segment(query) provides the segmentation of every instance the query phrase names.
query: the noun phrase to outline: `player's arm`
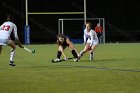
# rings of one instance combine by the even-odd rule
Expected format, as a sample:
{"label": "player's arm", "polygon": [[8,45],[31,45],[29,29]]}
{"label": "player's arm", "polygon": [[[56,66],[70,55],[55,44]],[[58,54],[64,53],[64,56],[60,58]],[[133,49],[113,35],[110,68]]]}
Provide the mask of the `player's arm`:
{"label": "player's arm", "polygon": [[67,58],[65,54],[64,55],[64,51],[63,50],[62,55],[63,55],[65,60],[67,60]]}
{"label": "player's arm", "polygon": [[20,42],[18,36],[17,32],[17,28],[15,24],[14,27],[14,31],[13,29],[14,33],[14,36],[17,43],[20,48],[24,48]]}
{"label": "player's arm", "polygon": [[68,37],[66,40],[66,41],[69,46],[69,48],[74,49],[75,49],[73,42],[72,43]]}
{"label": "player's arm", "polygon": [[83,44],[86,44],[86,38],[85,29],[84,31],[84,35],[83,36],[84,40]]}
{"label": "player's arm", "polygon": [[20,48],[24,48],[24,45],[23,47],[19,40],[18,38],[16,41],[18,45]]}
{"label": "player's arm", "polygon": [[92,31],[90,31],[91,42],[90,46],[94,45],[93,44],[93,40],[94,34],[94,30]]}
{"label": "player's arm", "polygon": [[64,50],[62,46],[60,44],[59,48],[62,53],[62,55],[63,55],[65,60],[67,60],[67,58],[64,52]]}
{"label": "player's arm", "polygon": [[72,45],[74,44],[69,40],[71,39],[67,38],[66,39],[67,44]]}

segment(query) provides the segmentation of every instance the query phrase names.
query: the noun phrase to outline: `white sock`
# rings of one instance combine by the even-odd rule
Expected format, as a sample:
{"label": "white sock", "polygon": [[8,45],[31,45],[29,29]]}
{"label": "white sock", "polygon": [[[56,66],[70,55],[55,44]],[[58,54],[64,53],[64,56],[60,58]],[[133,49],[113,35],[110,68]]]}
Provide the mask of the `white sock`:
{"label": "white sock", "polygon": [[82,57],[84,53],[84,51],[81,51],[80,53],[80,57]]}
{"label": "white sock", "polygon": [[15,51],[14,49],[11,49],[10,56],[10,61],[14,61]]}
{"label": "white sock", "polygon": [[93,53],[90,53],[90,61],[94,60],[93,59]]}

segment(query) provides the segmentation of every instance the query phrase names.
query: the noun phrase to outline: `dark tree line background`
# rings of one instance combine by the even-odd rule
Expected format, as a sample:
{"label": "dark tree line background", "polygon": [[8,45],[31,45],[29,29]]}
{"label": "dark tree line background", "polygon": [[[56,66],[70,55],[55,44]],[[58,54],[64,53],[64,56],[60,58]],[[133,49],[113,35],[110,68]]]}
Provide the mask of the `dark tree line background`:
{"label": "dark tree line background", "polygon": [[[117,42],[115,41],[124,42],[139,42],[140,40],[140,29],[139,25],[140,21],[140,14],[139,9],[140,9],[138,1],[132,0],[134,1],[122,0],[102,0],[104,1],[96,0],[87,0],[87,17],[90,18],[105,18],[106,26],[106,42]],[[55,38],[58,31],[58,19],[61,18],[83,18],[83,15],[29,15],[29,24],[31,28],[31,43],[51,43],[55,42],[56,38]],[[83,0],[28,0],[29,6],[29,12],[72,12],[83,11]],[[24,36],[25,16],[25,0],[1,0],[0,7],[0,24],[2,24],[5,20],[5,16],[8,14],[12,14],[14,17],[14,21],[18,28],[18,33],[20,38],[23,43],[24,41]],[[77,36],[77,38],[82,38],[82,36]]]}

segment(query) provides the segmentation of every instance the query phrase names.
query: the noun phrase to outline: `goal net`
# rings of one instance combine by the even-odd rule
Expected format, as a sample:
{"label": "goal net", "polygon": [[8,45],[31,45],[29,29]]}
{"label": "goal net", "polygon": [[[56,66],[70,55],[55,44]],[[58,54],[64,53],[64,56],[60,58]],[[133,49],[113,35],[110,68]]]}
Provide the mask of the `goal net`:
{"label": "goal net", "polygon": [[[83,43],[83,38],[84,24],[84,18],[65,18],[63,19],[59,19],[58,22],[58,33],[64,34],[70,38],[74,43]],[[105,43],[105,19],[103,18],[87,18],[86,21],[88,21],[92,23],[92,29],[95,29],[95,25],[96,27],[97,23],[101,23],[99,24],[101,25],[103,29],[103,33],[102,37],[100,41],[102,42],[100,43]]]}

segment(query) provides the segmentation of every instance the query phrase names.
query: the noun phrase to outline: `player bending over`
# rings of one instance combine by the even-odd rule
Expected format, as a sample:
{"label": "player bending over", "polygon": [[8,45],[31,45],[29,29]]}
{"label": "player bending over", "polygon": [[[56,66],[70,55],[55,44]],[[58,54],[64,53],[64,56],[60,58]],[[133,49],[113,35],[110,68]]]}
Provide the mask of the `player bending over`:
{"label": "player bending over", "polygon": [[3,45],[7,45],[11,47],[12,48],[10,54],[10,58],[9,65],[14,66],[15,66],[14,62],[14,58],[16,46],[14,42],[12,41],[10,37],[11,33],[13,33],[15,38],[15,40],[20,48],[24,48],[23,47],[19,41],[17,31],[17,27],[13,22],[13,17],[11,15],[7,15],[6,23],[5,21],[0,27],[0,53],[1,55],[2,47]]}
{"label": "player bending over", "polygon": [[93,59],[93,57],[94,51],[97,46],[98,42],[98,38],[95,31],[91,29],[92,24],[89,22],[87,22],[86,25],[86,27],[84,31],[84,43],[85,47],[84,48],[80,53],[80,57],[78,58],[81,58],[85,53],[89,51],[90,53],[90,61],[94,60]]}
{"label": "player bending over", "polygon": [[71,51],[71,52],[75,59],[73,60],[77,62],[78,62],[78,57],[79,55],[73,44],[69,39],[70,38],[68,38],[64,35],[63,34],[59,34],[57,37],[57,43],[59,47],[58,48],[57,57],[58,58],[53,61],[57,62],[61,61],[60,58],[62,54],[64,56],[64,60],[68,60],[65,54],[64,53],[65,48],[66,50],[67,45]]}

